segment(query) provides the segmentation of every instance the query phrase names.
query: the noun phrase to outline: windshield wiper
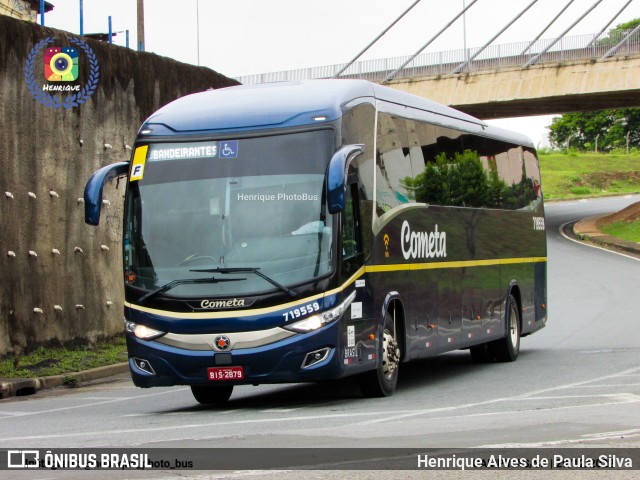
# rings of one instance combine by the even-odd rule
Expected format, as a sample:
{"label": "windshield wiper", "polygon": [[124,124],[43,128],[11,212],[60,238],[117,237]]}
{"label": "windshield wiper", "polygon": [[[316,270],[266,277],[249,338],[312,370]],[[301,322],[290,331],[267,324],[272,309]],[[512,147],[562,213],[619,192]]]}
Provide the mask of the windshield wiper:
{"label": "windshield wiper", "polygon": [[208,278],[188,279],[177,279],[170,282],[162,286],[155,290],[149,292],[138,299],[138,303],[142,303],[151,298],[157,295],[165,292],[179,285],[184,284],[193,284],[216,283],[224,282],[239,281],[246,280],[246,278],[228,279],[220,279],[213,277],[206,277]]}
{"label": "windshield wiper", "polygon": [[283,285],[259,271],[259,268],[232,268],[222,267],[224,268],[206,269],[199,269],[189,270],[192,272],[217,273],[225,274],[238,273],[252,273],[256,275],[270,283],[288,294],[292,297],[297,296],[297,293]]}

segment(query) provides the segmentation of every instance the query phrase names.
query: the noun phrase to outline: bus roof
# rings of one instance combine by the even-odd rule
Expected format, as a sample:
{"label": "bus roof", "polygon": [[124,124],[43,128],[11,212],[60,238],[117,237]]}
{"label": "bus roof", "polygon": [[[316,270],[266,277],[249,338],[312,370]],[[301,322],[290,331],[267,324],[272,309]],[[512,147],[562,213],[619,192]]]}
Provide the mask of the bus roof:
{"label": "bus roof", "polygon": [[498,137],[526,145],[532,143],[526,137],[512,132],[488,126],[477,118],[430,100],[363,80],[339,79],[326,79],[295,82],[283,82],[249,85],[241,85],[202,92],[185,96],[166,105],[150,116],[140,130],[151,130],[150,135],[191,134],[303,126],[336,120],[342,116],[347,105],[352,104],[360,99],[376,99],[400,105],[405,105],[438,115],[442,119],[454,119],[459,126],[460,120],[469,126],[469,130],[485,136]]}

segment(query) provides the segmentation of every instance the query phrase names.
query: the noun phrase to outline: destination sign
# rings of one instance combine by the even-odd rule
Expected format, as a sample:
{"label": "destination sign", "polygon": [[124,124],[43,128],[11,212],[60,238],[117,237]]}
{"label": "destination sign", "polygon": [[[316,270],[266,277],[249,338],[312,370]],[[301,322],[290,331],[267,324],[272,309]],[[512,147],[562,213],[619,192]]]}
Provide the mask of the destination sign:
{"label": "destination sign", "polygon": [[196,142],[187,144],[156,144],[150,145],[150,149],[148,157],[148,161],[161,161],[183,159],[210,158],[216,158],[218,154],[218,147],[217,142]]}

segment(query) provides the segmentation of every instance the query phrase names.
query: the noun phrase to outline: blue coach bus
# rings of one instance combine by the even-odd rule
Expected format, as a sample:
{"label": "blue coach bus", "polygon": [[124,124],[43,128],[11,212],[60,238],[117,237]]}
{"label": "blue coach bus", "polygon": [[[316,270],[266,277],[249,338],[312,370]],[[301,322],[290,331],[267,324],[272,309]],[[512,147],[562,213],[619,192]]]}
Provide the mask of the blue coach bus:
{"label": "blue coach bus", "polygon": [[138,133],[131,160],[100,168],[85,188],[86,222],[98,225],[103,185],[112,178],[127,175],[123,240],[124,315],[131,376],[138,387],[189,385],[197,402],[207,404],[227,401],[235,385],[319,381],[355,376],[366,396],[389,396],[395,391],[400,364],[457,349],[468,349],[476,362],[516,360],[521,338],[542,328],[546,321],[546,238],[539,168],[534,147],[526,137],[487,125],[478,119],[419,97],[360,80],[320,80],[304,82],[238,86],[189,95],[170,103],[148,118]]}

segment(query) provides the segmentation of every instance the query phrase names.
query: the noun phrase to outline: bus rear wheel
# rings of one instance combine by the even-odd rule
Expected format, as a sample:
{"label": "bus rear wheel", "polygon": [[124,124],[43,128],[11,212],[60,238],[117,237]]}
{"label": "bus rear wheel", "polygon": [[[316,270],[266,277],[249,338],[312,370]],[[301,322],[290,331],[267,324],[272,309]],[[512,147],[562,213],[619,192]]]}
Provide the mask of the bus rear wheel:
{"label": "bus rear wheel", "polygon": [[507,332],[504,338],[491,342],[490,347],[497,362],[512,362],[516,360],[519,354],[520,338],[520,316],[518,310],[518,304],[513,294],[509,295],[506,311],[506,324]]}
{"label": "bus rear wheel", "polygon": [[233,390],[233,385],[229,386],[191,386],[191,390],[194,397],[200,404],[208,405],[223,404],[230,398]]}
{"label": "bus rear wheel", "polygon": [[380,365],[374,370],[367,372],[360,377],[360,387],[363,394],[367,397],[383,397],[390,396],[394,393],[397,383],[401,353],[394,325],[393,318],[388,311],[385,316],[385,323],[382,338],[382,357]]}

